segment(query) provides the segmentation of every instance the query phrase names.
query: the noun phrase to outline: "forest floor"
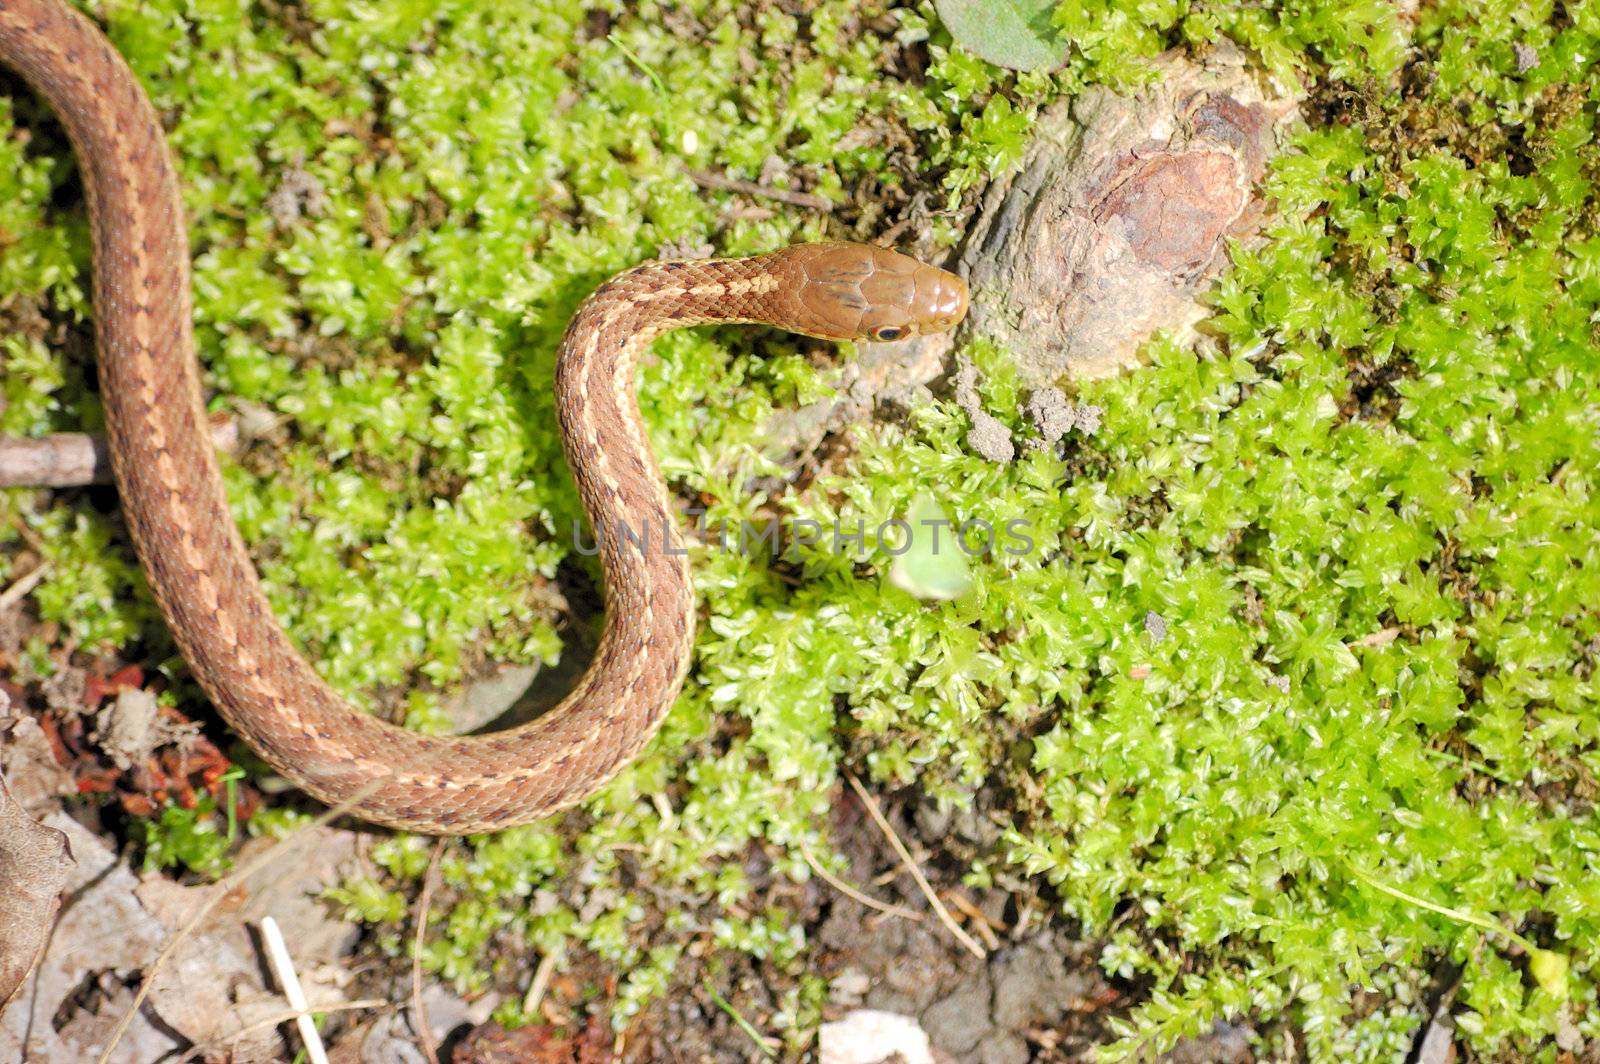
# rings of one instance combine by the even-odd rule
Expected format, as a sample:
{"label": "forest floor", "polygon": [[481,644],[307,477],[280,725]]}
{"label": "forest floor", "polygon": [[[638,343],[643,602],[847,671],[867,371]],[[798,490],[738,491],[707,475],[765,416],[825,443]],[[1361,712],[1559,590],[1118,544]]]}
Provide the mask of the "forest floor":
{"label": "forest floor", "polygon": [[[1076,428],[1050,434],[1048,391],[1004,343],[970,333],[884,369],[883,354],[735,328],[673,334],[642,370],[641,401],[674,496],[714,526],[869,528],[918,512],[1027,528],[1030,548],[909,567],[875,531],[845,552],[799,541],[754,551],[693,550],[702,624],[687,690],[643,758],[577,811],[495,836],[445,842],[314,822],[319,812],[232,739],[187,674],[144,586],[110,487],[0,491],[0,689],[15,712],[6,771],[31,812],[70,835],[78,865],[46,968],[0,1027],[42,1060],[74,1060],[105,1039],[174,930],[223,884],[218,911],[177,951],[114,1060],[196,1052],[268,1059],[296,1045],[258,939],[261,917],[279,919],[314,1002],[332,1004],[321,1025],[342,1060],[523,1060],[745,1061],[814,1055],[821,1029],[869,1009],[912,1016],[945,1055],[990,1064],[1172,1054],[1182,1060],[1564,1060],[1596,1053],[1595,965],[1600,962],[1600,493],[1600,207],[1595,129],[1600,17],[1583,4],[1328,2],[1205,9],[1120,1],[1058,5],[1051,72],[1012,72],[952,38],[964,4],[698,0],[686,4],[111,1],[87,4],[166,116],[192,231],[197,332],[213,406],[247,441],[227,466],[231,501],[280,620],[329,682],[363,709],[436,732],[537,712],[583,667],[601,618],[598,570],[573,545],[581,513],[555,434],[550,388],[556,342],[578,300],[611,273],[661,255],[744,254],[820,237],[887,241],[932,262],[955,263],[992,183],[1017,174],[1042,115],[1095,89],[1134,90],[1169,48],[1199,59],[1226,39],[1304,102],[1261,183],[1263,230],[1231,247],[1194,330],[1150,338],[1134,372],[1064,386]],[[0,434],[91,431],[99,427],[83,191],[62,129],[18,80],[0,74]]]}

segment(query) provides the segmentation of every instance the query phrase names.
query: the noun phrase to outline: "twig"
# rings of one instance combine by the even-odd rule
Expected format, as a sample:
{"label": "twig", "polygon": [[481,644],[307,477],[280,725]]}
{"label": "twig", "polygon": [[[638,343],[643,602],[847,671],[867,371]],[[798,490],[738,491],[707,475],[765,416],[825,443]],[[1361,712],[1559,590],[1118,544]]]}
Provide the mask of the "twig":
{"label": "twig", "polygon": [[0,592],[0,614],[8,610],[39,585],[48,574],[53,564],[49,559],[39,561],[27,574],[18,579],[3,592]]}
{"label": "twig", "polygon": [[955,922],[913,859],[905,846],[881,812],[876,803],[853,774],[846,772],[845,777],[875,823],[888,840],[924,895],[937,917],[960,943],[977,958],[982,959],[987,955],[983,947]]}
{"label": "twig", "polygon": [[804,860],[819,877],[850,898],[867,907],[889,915],[901,917],[921,922],[922,914],[891,903],[882,902],[862,892],[845,881],[833,875],[803,845],[800,852]]}
{"label": "twig", "polygon": [[979,935],[990,950],[1000,949],[1001,943],[995,931],[1005,929],[1004,925],[995,921],[975,905],[972,901],[959,891],[952,891],[950,897],[956,908],[960,909],[971,920]]}
{"label": "twig", "polygon": [[523,1002],[521,1010],[523,1016],[530,1016],[538,1009],[553,977],[555,967],[563,953],[563,949],[558,948],[550,951],[543,956],[536,968]]}
{"label": "twig", "polygon": [[[110,483],[112,478],[108,446],[104,433],[56,433],[34,438],[0,437],[0,487],[75,487],[98,483]],[[238,449],[241,436],[239,425],[234,418],[210,424],[213,445],[219,450],[231,453]]]}
{"label": "twig", "polygon": [[714,190],[734,192],[756,197],[769,199],[806,209],[830,213],[834,208],[833,202],[820,195],[776,188],[751,181],[731,178],[708,171],[693,169],[685,169],[686,174],[700,187]]}
{"label": "twig", "polygon": [[280,930],[274,918],[267,916],[261,920],[261,929],[266,943],[269,960],[283,992],[295,1014],[294,1019],[311,1064],[328,1064],[327,1055]]}
{"label": "twig", "polygon": [[417,1027],[416,1033],[420,1047],[429,1064],[439,1064],[432,1042],[431,1030],[422,996],[422,976],[421,953],[437,871],[446,840],[442,837],[435,843],[425,875],[418,902],[415,920],[416,926],[412,950],[412,1008]]}
{"label": "twig", "polygon": [[[234,1044],[239,1040],[256,1032],[271,1029],[297,1018],[301,1013],[291,1009],[246,1025],[212,1042],[193,1045],[177,1062],[181,1064],[204,1057],[212,1051]],[[385,1008],[390,1003],[383,999],[360,999],[360,1000],[313,1005],[308,1008],[312,1014],[328,1014],[338,1012]]]}
{"label": "twig", "polygon": [[98,1060],[98,1064],[108,1064],[115,1049],[152,989],[156,976],[178,947],[237,885],[276,860],[281,860],[293,847],[310,838],[313,832],[343,815],[379,789],[385,779],[381,777],[372,781],[283,840],[276,846],[271,847],[215,885],[210,895],[168,941],[146,972],[132,1002],[119,1020]]}
{"label": "twig", "polygon": [[17,514],[9,511],[7,515],[8,522],[14,529],[22,540],[37,554],[43,557],[47,556],[48,550],[47,546],[35,531]]}

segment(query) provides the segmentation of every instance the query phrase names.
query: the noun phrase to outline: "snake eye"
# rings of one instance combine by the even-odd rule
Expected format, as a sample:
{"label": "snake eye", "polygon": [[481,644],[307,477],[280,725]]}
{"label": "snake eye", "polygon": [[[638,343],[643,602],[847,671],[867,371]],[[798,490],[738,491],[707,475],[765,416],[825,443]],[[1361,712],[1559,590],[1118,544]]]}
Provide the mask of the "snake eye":
{"label": "snake eye", "polygon": [[880,326],[872,331],[871,335],[873,339],[879,342],[891,342],[899,339],[905,335],[905,330],[897,326]]}

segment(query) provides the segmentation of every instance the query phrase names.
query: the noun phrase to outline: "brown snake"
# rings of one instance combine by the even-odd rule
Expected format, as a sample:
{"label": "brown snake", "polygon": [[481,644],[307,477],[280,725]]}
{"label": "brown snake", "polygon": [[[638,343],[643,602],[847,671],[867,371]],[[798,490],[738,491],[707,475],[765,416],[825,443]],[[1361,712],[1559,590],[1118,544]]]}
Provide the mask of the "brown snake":
{"label": "brown snake", "polygon": [[[697,610],[672,508],[634,396],[634,363],[655,337],[670,329],[714,322],[753,322],[829,339],[891,339],[950,328],[966,313],[967,291],[960,278],[889,251],[855,244],[798,245],[752,259],[651,263],[623,273],[601,286],[575,313],[561,344],[554,385],[564,448],[599,545],[607,588],[604,632],[589,670],[558,706],[529,724],[494,734],[442,738],[413,733],[352,709],[317,675],[275,621],[232,517],[207,427],[193,336],[187,239],[176,175],[157,115],[130,70],[94,25],[58,0],[0,0],[0,61],[16,69],[50,104],[64,124],[82,168],[92,226],[94,302],[102,400],[123,513],[156,600],[190,669],[232,727],[273,767],[318,799],[390,827],[444,834],[488,832],[539,818],[591,794],[632,759],[656,729],[681,688],[690,660]],[[646,530],[644,547],[619,532]]]}

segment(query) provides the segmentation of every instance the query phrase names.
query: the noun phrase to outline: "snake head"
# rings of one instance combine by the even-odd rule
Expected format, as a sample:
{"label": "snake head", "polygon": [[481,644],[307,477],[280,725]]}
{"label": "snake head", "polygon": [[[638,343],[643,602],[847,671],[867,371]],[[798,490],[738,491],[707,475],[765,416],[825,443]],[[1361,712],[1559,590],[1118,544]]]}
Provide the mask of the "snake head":
{"label": "snake head", "polygon": [[885,342],[945,331],[962,321],[968,306],[968,289],[961,277],[887,249],[855,243],[817,243],[789,246],[769,256],[776,271],[789,273],[793,282],[782,289],[784,328],[825,339]]}

